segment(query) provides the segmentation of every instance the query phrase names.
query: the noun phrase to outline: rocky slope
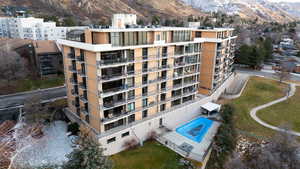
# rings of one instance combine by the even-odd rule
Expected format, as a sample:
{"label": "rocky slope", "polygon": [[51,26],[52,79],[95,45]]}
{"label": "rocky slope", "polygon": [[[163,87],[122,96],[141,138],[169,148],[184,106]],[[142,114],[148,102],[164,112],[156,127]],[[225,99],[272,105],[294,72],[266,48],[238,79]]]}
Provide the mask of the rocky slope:
{"label": "rocky slope", "polygon": [[52,15],[58,15],[63,16],[70,15],[75,16],[79,18],[97,20],[104,19],[108,20],[114,13],[132,13],[136,14],[141,18],[149,20],[153,15],[157,15],[163,17],[185,17],[190,15],[194,15],[199,16],[204,15],[200,11],[189,6],[179,0],[16,0],[1,0],[1,6],[9,5],[18,6],[23,6],[27,7],[31,10],[36,13],[40,13]]}
{"label": "rocky slope", "polygon": [[235,14],[239,15],[244,18],[249,19],[253,19],[257,18],[261,21],[270,21],[285,22],[294,21],[298,17],[292,14],[294,13],[288,11],[289,8],[292,12],[293,11],[297,9],[292,9],[287,6],[284,6],[287,8],[283,8],[282,5],[277,4],[279,3],[273,3],[266,0],[208,0],[182,0],[188,4],[192,5],[192,6],[203,10],[207,12],[212,12],[221,11],[226,13],[230,15],[235,15]]}

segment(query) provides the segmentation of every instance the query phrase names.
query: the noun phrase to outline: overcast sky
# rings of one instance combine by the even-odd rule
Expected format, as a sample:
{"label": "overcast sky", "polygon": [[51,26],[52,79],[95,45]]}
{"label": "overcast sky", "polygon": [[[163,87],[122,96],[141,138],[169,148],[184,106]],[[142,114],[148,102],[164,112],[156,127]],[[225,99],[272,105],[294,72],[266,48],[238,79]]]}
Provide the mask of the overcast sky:
{"label": "overcast sky", "polygon": [[300,2],[300,0],[270,0],[268,1],[279,2],[281,1],[286,2]]}

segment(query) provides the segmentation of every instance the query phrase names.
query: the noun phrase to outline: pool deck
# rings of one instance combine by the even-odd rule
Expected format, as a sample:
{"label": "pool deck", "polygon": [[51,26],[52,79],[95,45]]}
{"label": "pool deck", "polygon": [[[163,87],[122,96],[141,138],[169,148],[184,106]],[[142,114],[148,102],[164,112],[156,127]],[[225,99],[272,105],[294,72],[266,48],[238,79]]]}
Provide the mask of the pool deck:
{"label": "pool deck", "polygon": [[[214,137],[217,132],[218,128],[221,124],[219,122],[213,121],[212,125],[211,126],[203,137],[202,141],[199,143],[188,138],[176,132],[176,129],[169,131],[162,131],[165,129],[161,129],[161,131],[160,135],[157,139],[160,143],[166,146],[177,153],[184,157],[195,160],[199,162],[203,162],[205,159],[207,155],[210,150],[212,143]],[[186,148],[182,148],[182,145],[186,145],[183,147],[192,147],[192,149]],[[204,117],[206,116],[202,116],[200,117]]]}

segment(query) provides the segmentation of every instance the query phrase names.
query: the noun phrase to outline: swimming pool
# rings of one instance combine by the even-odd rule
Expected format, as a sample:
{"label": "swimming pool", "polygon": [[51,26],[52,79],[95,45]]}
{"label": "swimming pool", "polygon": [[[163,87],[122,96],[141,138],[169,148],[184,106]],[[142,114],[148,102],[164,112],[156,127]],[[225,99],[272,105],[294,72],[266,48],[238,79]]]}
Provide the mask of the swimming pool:
{"label": "swimming pool", "polygon": [[201,117],[181,126],[176,129],[176,132],[194,141],[200,143],[210,127],[212,126],[213,122],[213,121],[203,117]]}

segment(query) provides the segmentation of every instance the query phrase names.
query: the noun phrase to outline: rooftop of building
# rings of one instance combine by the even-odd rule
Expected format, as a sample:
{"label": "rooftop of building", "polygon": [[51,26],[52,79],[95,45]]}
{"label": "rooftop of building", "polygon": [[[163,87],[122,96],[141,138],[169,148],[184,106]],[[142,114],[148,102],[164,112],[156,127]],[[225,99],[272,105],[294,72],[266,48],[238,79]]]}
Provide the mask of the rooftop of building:
{"label": "rooftop of building", "polygon": [[54,41],[40,40],[38,41],[33,41],[33,45],[35,49],[35,51],[37,54],[44,53],[55,53],[59,52],[59,50]]}
{"label": "rooftop of building", "polygon": [[200,27],[196,28],[184,27],[173,27],[155,26],[156,25],[148,26],[140,26],[137,25],[126,28],[114,28],[110,27],[106,28],[90,29],[93,32],[130,32],[149,31],[174,31],[179,30],[196,31],[215,32],[232,31],[235,29],[233,28],[216,28]]}

